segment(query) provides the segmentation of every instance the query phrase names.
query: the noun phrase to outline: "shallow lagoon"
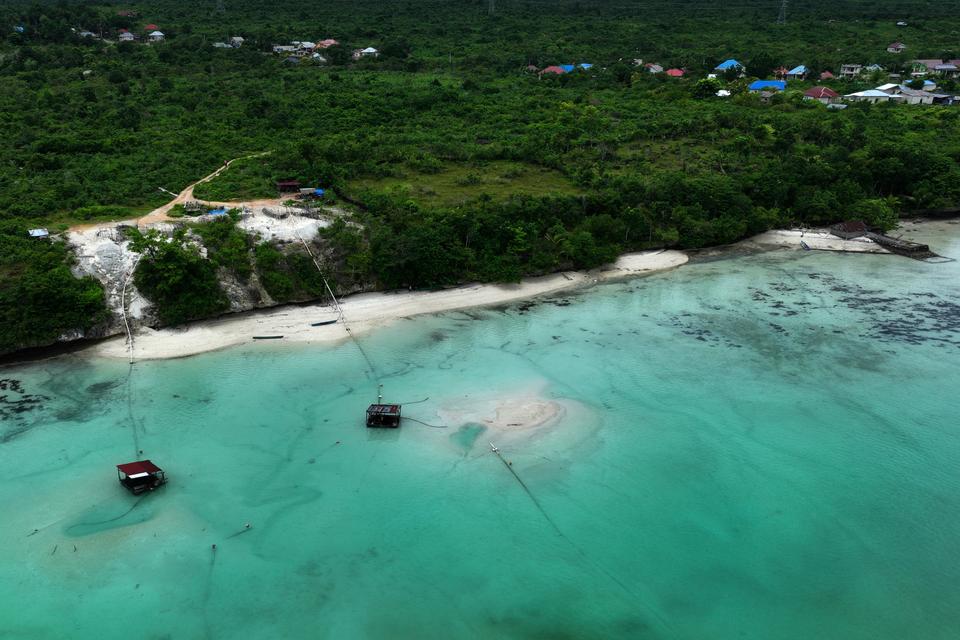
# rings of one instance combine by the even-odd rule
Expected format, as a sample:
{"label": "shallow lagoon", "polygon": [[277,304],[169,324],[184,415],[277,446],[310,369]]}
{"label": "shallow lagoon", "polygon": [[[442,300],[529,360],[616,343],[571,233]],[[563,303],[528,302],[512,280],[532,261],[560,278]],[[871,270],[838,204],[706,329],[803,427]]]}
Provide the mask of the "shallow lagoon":
{"label": "shallow lagoon", "polygon": [[[134,628],[147,638],[736,638],[953,639],[960,624],[960,433],[956,415],[960,368],[960,263],[932,265],[889,256],[775,252],[703,260],[673,272],[510,307],[451,313],[405,321],[362,338],[373,372],[352,342],[329,348],[262,344],[186,359],[128,364],[73,356],[0,371],[8,389],[0,391],[0,638],[128,638]],[[166,469],[171,483],[140,501],[116,483],[114,465],[137,458],[138,449]],[[369,431],[362,426],[363,408],[376,397],[378,381],[410,418],[399,431]],[[558,416],[540,427],[510,430],[511,412],[532,402],[560,409]],[[946,255],[960,256],[959,227],[939,224],[913,233]],[[504,397],[510,401],[500,427],[482,424]],[[511,468],[488,450],[492,439]]]}

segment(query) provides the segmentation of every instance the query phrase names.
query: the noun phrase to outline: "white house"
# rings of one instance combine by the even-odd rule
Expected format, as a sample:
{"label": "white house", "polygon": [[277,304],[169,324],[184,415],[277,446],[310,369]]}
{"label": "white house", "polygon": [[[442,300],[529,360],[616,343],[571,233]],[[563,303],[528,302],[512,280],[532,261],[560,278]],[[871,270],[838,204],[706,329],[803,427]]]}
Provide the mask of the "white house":
{"label": "white house", "polygon": [[242,46],[245,40],[242,36],[235,36],[230,38],[229,44],[233,47],[238,48]]}
{"label": "white house", "polygon": [[898,95],[894,95],[875,89],[871,89],[850,94],[845,95],[844,98],[849,101],[862,102],[867,102],[872,104],[890,102],[903,101],[902,97]]}
{"label": "white house", "polygon": [[889,45],[886,50],[888,53],[899,54],[907,49],[906,45],[901,42],[897,41]]}
{"label": "white house", "polygon": [[130,32],[121,32],[118,37],[118,42],[133,42],[135,39],[135,35]]}
{"label": "white house", "polygon": [[272,49],[274,53],[278,54],[291,53],[296,51],[296,47],[291,45],[273,45]]}
{"label": "white house", "polygon": [[367,48],[359,50],[354,51],[352,56],[355,60],[359,59],[363,57],[373,57],[375,58],[379,56],[379,51],[372,47],[367,47]]}
{"label": "white house", "polygon": [[222,42],[216,42],[211,45],[215,48],[221,48],[219,49],[227,48],[231,48],[233,47],[229,44]]}
{"label": "white house", "polygon": [[149,42],[160,42],[165,39],[165,35],[161,31],[157,30],[152,32],[148,35]]}
{"label": "white house", "polygon": [[33,238],[45,238],[49,237],[49,233],[47,229],[43,228],[32,229],[28,230],[28,235]]}

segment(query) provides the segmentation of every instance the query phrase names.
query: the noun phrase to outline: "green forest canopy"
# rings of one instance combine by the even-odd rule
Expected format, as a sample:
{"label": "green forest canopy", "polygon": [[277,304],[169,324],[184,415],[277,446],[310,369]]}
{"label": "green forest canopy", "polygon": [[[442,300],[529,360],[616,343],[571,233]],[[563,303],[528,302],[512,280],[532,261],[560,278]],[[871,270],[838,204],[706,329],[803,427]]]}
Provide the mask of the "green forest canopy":
{"label": "green forest canopy", "polygon": [[[500,280],[572,266],[594,266],[624,250],[654,246],[698,247],[732,241],[751,233],[789,223],[823,224],[858,214],[880,227],[890,226],[897,210],[957,206],[960,196],[960,107],[858,105],[836,112],[800,98],[812,82],[794,82],[768,105],[743,90],[746,80],[723,81],[735,95],[724,101],[697,91],[695,83],[726,57],[743,61],[751,75],[782,65],[836,71],[843,62],[876,63],[900,73],[914,57],[960,57],[960,9],[950,3],[818,1],[790,7],[786,25],[776,25],[779,2],[498,2],[492,16],[487,2],[255,1],[196,2],[160,0],[149,3],[4,3],[0,16],[0,218],[21,228],[109,217],[124,218],[167,201],[159,186],[175,192],[233,158],[267,150],[271,153],[231,169],[196,193],[229,200],[265,195],[279,176],[327,187],[358,202],[363,232],[343,231],[329,236],[352,280],[374,281],[383,286],[434,286],[471,278]],[[272,44],[330,37],[343,43],[327,52],[328,64],[290,64],[269,52]],[[160,26],[167,42],[153,45],[109,42],[121,27],[140,33],[148,22]],[[687,68],[691,76],[680,81],[642,72],[634,58]],[[592,70],[541,79],[526,66],[590,62]],[[852,82],[831,82],[842,93],[872,87],[888,78],[882,73]],[[252,261],[272,265],[278,257],[246,241]],[[373,45],[383,53],[378,59],[350,60],[350,50]],[[215,49],[212,44],[238,34],[246,39],[239,49]],[[908,52],[899,56],[884,51],[894,39],[907,43]],[[282,279],[273,283],[277,291],[309,291]],[[21,273],[48,268],[26,256]],[[106,40],[79,37],[82,29],[104,34]],[[953,80],[941,88],[960,92]]]}

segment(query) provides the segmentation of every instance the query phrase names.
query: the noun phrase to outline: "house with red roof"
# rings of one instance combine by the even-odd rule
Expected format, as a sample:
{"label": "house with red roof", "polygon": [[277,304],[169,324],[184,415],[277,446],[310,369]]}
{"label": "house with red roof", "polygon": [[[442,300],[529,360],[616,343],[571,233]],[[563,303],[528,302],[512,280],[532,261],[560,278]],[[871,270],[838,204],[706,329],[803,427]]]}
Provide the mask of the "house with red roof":
{"label": "house with red roof", "polygon": [[677,78],[685,76],[685,71],[683,69],[675,68],[671,68],[665,72],[668,76]]}
{"label": "house with red roof", "polygon": [[897,41],[897,42],[892,43],[887,47],[886,51],[889,53],[897,54],[901,53],[907,49],[906,45],[901,42]]}
{"label": "house with red roof", "polygon": [[552,65],[547,67],[540,71],[540,75],[549,74],[561,75],[566,73],[566,70],[560,66],[556,65]]}
{"label": "house with red roof", "polygon": [[158,25],[153,24],[149,24],[144,27],[144,31],[150,33],[148,32],[158,31],[159,29]]}
{"label": "house with red roof", "polygon": [[834,74],[828,70],[824,70],[820,75],[820,80],[830,80],[835,78]]}
{"label": "house with red roof", "polygon": [[804,99],[816,100],[824,104],[832,104],[840,101],[840,95],[835,91],[827,87],[819,86],[818,87],[814,87],[804,92]]}

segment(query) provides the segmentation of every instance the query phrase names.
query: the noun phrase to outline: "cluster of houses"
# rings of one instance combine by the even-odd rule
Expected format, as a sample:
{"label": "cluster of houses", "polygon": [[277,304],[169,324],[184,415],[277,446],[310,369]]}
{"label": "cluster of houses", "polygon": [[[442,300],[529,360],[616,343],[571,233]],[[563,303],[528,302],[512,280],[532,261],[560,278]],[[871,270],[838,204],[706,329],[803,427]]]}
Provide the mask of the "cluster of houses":
{"label": "cluster of houses", "polygon": [[[321,52],[341,43],[334,39],[324,39],[317,42],[305,41],[293,41],[288,45],[273,45],[272,50],[275,54],[284,56],[287,62],[295,63],[306,57],[316,62],[323,63],[328,62]],[[352,59],[357,60],[365,58],[378,58],[380,53],[374,46],[361,49],[352,50]]]}
{"label": "cluster of houses", "polygon": [[[843,95],[828,87],[816,86],[805,91],[804,98],[818,101],[836,109],[844,108],[843,102],[860,102],[879,103],[888,102],[908,104],[936,104],[945,105],[960,104],[960,96],[937,92],[937,82],[929,77],[954,78],[960,77],[960,60],[914,60],[911,65],[911,84],[916,85],[913,81],[922,80],[922,87],[915,88],[900,82],[887,83],[876,88]],[[772,80],[757,80],[748,85],[748,92],[759,94],[763,101],[767,101],[775,94],[786,90],[788,80],[807,81],[813,73],[805,66],[799,65],[790,69],[781,67],[774,70]],[[865,73],[884,71],[880,65],[843,64],[837,76],[828,70],[820,73],[818,77],[822,82],[838,78],[852,80]],[[716,66],[708,78],[733,75],[740,78],[746,77],[747,67],[735,59],[728,59]],[[634,64],[654,74],[664,73],[673,77],[683,77],[687,72],[682,69],[664,70],[662,65],[635,60]],[[727,97],[731,95],[727,89],[719,89],[716,96]],[[892,74],[892,78],[900,80],[900,75]]]}
{"label": "cluster of houses", "polygon": [[[143,29],[142,34],[125,28],[121,28],[116,31],[116,40],[119,42],[133,42],[142,41],[155,43],[165,41],[165,35],[156,24],[148,24]],[[73,28],[72,30],[78,37],[86,39],[101,39],[101,35],[85,29],[79,29]]]}
{"label": "cluster of houses", "polygon": [[242,47],[245,40],[242,36],[232,36],[228,42],[215,42],[213,45],[214,48],[225,49],[234,49]]}
{"label": "cluster of houses", "polygon": [[528,65],[527,70],[529,72],[538,74],[542,77],[544,75],[561,75],[571,73],[577,70],[588,71],[594,66],[590,63],[573,63],[569,64],[550,65],[540,70],[536,65]]}

